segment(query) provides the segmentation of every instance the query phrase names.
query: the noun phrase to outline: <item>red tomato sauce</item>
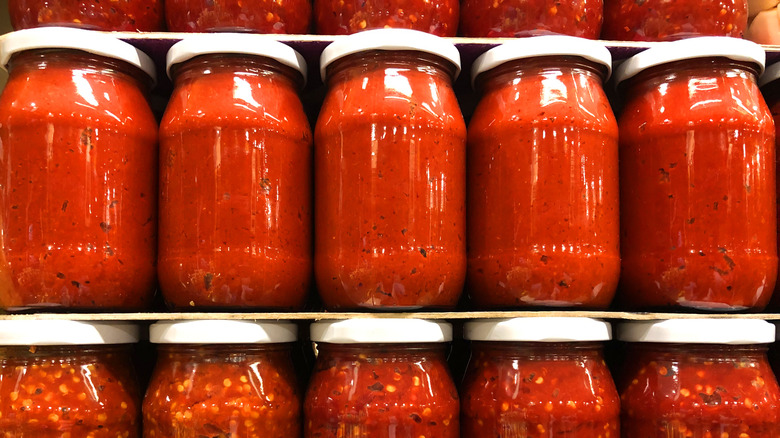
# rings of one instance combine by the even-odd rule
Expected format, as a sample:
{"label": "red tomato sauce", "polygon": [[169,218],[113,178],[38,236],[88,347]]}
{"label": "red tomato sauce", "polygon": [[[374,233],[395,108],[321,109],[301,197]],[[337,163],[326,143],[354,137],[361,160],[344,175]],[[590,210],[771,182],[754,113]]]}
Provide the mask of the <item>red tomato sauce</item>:
{"label": "red tomato sauce", "polygon": [[304,412],[306,420],[304,436],[310,438],[364,437],[369,438],[420,437],[459,438],[458,395],[446,364],[443,345],[426,344],[404,345],[380,344],[340,345],[319,343],[319,353],[304,404]]}
{"label": "red tomato sauce", "polygon": [[741,38],[747,28],[748,20],[748,0],[699,0],[695,1],[681,0],[676,1],[660,0],[604,0],[604,21],[601,38],[608,40],[631,41],[664,41],[699,36],[725,36]]}
{"label": "red tomato sauce", "polygon": [[538,58],[515,61],[482,74],[478,79],[484,92],[469,125],[468,174],[468,202],[469,250],[467,286],[472,301],[479,307],[564,306],[607,307],[615,294],[620,270],[618,211],[618,126],[602,87],[601,75],[595,68],[573,58],[566,60]]}
{"label": "red tomato sauce", "polygon": [[460,22],[460,34],[469,37],[524,37],[548,33],[562,34],[597,40],[601,32],[603,17],[603,0],[579,0],[562,2],[557,0],[464,0],[461,11]]}
{"label": "red tomato sauce", "polygon": [[626,88],[625,105],[620,121],[621,222],[623,266],[620,289],[624,305],[631,308],[687,307],[724,310],[762,309],[769,301],[777,274],[777,256],[774,127],[770,113],[760,94],[752,68],[723,59],[696,59],[664,65],[644,72],[632,79]]}
{"label": "red tomato sauce", "polygon": [[[159,276],[164,298],[174,308],[209,307],[241,308],[250,307],[294,309],[303,306],[312,278],[312,200],[311,185],[312,135],[298,95],[300,74],[264,58],[235,55],[205,55],[186,62],[175,73],[175,89],[161,124],[160,173],[161,194]],[[242,93],[233,92],[240,85]]]}
{"label": "red tomato sauce", "polygon": [[8,0],[8,8],[12,26],[16,30],[42,26],[70,26],[103,31],[164,31],[164,25],[162,0]]}
{"label": "red tomato sauce", "polygon": [[[774,81],[769,83],[766,87],[762,88],[763,95],[766,99],[775,124],[775,129],[776,149],[777,151],[777,142],[780,141],[780,82]],[[780,309],[780,292],[778,292],[779,286],[776,282],[775,289],[769,307],[772,309]],[[777,193],[780,193],[780,178],[776,179],[777,189]],[[778,241],[780,244],[780,221],[778,221]],[[778,217],[780,217],[780,203],[778,203]],[[778,158],[776,153],[776,159]]]}
{"label": "red tomato sauce", "polygon": [[148,79],[121,62],[73,51],[27,51],[16,55],[11,61],[10,78],[0,98],[0,140],[4,146],[0,155],[0,174],[8,183],[0,186],[0,220],[3,238],[0,260],[0,306],[10,309],[45,306],[98,309],[141,309],[149,304],[155,287],[156,231],[156,156],[157,126],[144,94]]}
{"label": "red tomato sauce", "polygon": [[622,393],[622,422],[623,436],[631,437],[662,438],[671,436],[772,438],[780,436],[780,389],[766,357],[766,347],[745,346],[644,344],[631,346],[626,355],[627,361]]}
{"label": "red tomato sauce", "polygon": [[401,28],[417,30],[445,37],[454,37],[457,33],[460,6],[458,0],[315,0],[315,12],[317,33],[321,35],[335,35],[350,34],[369,29],[390,28]]}
{"label": "red tomato sauce", "polygon": [[619,418],[620,402],[618,394],[602,355],[601,346],[595,343],[559,343],[473,342],[472,355],[461,389],[462,438],[475,438],[504,436],[580,438],[619,437]]}
{"label": "red tomato sauce", "polygon": [[7,438],[38,437],[45,438],[79,437],[112,438],[119,436],[133,438],[140,436],[140,396],[131,366],[130,349],[126,347],[89,346],[85,347],[33,346],[29,347],[0,347],[0,437]]}
{"label": "red tomato sauce", "polygon": [[306,34],[310,28],[312,6],[309,0],[165,0],[165,14],[168,30],[174,32],[205,32],[228,31],[267,33],[280,34]]}
{"label": "red tomato sauce", "polygon": [[285,438],[301,436],[301,400],[292,361],[290,345],[223,345],[195,346],[189,345],[159,346],[158,362],[144,400],[143,409],[144,437],[176,437],[185,438],[234,436],[249,437]]}
{"label": "red tomato sauce", "polygon": [[320,295],[328,309],[455,307],[465,282],[465,152],[466,128],[451,83],[450,68],[436,58],[410,52],[380,52],[365,57],[354,56],[340,60],[331,69],[328,92],[315,130],[315,274]]}

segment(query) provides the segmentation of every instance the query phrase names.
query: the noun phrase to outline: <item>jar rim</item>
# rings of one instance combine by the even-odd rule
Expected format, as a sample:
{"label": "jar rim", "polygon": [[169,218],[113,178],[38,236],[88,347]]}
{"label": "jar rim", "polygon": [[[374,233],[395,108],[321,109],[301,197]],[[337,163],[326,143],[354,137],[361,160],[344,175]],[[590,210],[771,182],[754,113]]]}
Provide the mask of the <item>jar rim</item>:
{"label": "jar rim", "polygon": [[761,46],[751,41],[729,37],[698,37],[675,41],[659,43],[627,59],[614,70],[615,82],[619,84],[634,77],[645,70],[679,61],[706,58],[722,58],[755,64],[760,75],[764,70],[766,59],[766,53]]}
{"label": "jar rim", "polygon": [[7,346],[56,346],[79,345],[124,344],[136,343],[139,339],[139,326],[131,323],[95,322],[51,319],[53,320],[0,320],[0,345]]}
{"label": "jar rim", "polygon": [[607,341],[611,339],[611,326],[608,322],[586,317],[528,317],[526,318],[513,318],[494,320],[480,320],[470,321],[464,324],[464,338],[473,341],[535,342],[584,342]]}
{"label": "jar rim", "polygon": [[572,56],[581,58],[594,64],[606,68],[605,83],[612,73],[612,57],[605,45],[597,41],[565,35],[547,35],[535,37],[524,38],[502,44],[491,49],[479,56],[473,63],[471,73],[472,87],[480,74],[487,72],[514,60],[552,56]]}
{"label": "jar rim", "polygon": [[705,344],[746,345],[771,343],[775,341],[775,326],[767,321],[759,319],[713,318],[695,318],[693,319],[675,319],[648,321],[636,321],[621,323],[618,327],[618,339],[625,342],[654,343]]}
{"label": "jar rim", "polygon": [[413,51],[431,54],[439,57],[452,64],[455,68],[453,79],[457,78],[461,69],[461,62],[460,53],[453,43],[444,38],[423,32],[409,29],[386,28],[369,30],[349,35],[338,37],[323,50],[320,59],[320,72],[323,82],[327,82],[327,67],[336,61],[348,56],[365,52],[380,51]]}
{"label": "jar rim", "polygon": [[311,341],[336,344],[381,343],[395,344],[404,343],[440,343],[452,341],[452,327],[450,323],[438,321],[410,318],[379,317],[377,318],[358,318],[335,321],[325,321],[313,323],[310,328]]}
{"label": "jar rim", "polygon": [[291,322],[275,321],[229,320],[217,320],[195,320],[163,321],[152,324],[149,329],[150,343],[163,344],[258,344],[287,343],[297,341],[297,325]]}
{"label": "jar rim", "polygon": [[11,57],[15,54],[26,51],[41,49],[68,49],[80,51],[118,60],[125,62],[141,70],[155,82],[156,78],[156,69],[153,60],[146,54],[132,45],[109,35],[96,31],[62,27],[40,27],[17,31],[4,35],[0,44],[0,65],[6,70]]}
{"label": "jar rim", "polygon": [[248,55],[269,58],[293,69],[301,74],[305,85],[307,78],[307,65],[303,56],[291,47],[267,35],[232,33],[222,33],[218,34],[196,35],[187,37],[173,45],[166,54],[166,71],[168,76],[172,78],[172,67],[202,55],[217,54],[234,55]]}

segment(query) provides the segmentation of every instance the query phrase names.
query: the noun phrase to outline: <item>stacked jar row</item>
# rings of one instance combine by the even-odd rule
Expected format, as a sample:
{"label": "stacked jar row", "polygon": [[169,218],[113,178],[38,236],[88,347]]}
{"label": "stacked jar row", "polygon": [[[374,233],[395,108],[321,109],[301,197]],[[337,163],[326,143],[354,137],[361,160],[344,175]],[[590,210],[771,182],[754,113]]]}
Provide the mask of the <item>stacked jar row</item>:
{"label": "stacked jar row", "polygon": [[148,308],[158,275],[163,297],[174,309],[301,309],[313,280],[327,309],[449,309],[457,304],[465,285],[474,308],[566,307],[607,308],[617,291],[622,309],[759,310],[768,304],[777,276],[774,123],[756,82],[764,64],[764,49],[750,42],[727,38],[693,38],[650,49],[624,62],[615,72],[625,101],[619,127],[602,86],[612,69],[610,52],[597,42],[561,35],[513,41],[484,53],[473,65],[473,79],[482,96],[467,129],[451,84],[460,69],[460,54],[451,43],[435,36],[403,29],[372,30],[339,39],[322,52],[321,71],[328,89],[313,136],[298,95],[307,70],[304,59],[288,46],[254,35],[218,34],[188,38],[170,48],[167,66],[175,86],[159,130],[159,180],[156,124],[143,96],[155,71],[151,59],[128,44],[82,30],[50,28],[19,31],[4,38],[0,55],[12,74],[0,100],[2,251],[0,305],[11,310],[57,306],[68,309],[126,310]]}
{"label": "stacked jar row", "polygon": [[151,325],[151,341],[157,345],[157,362],[143,400],[132,370],[129,343],[137,341],[137,327],[121,324],[62,321],[0,321],[0,433],[5,437],[123,436],[166,437],[238,436],[275,438],[310,437],[439,438],[476,437],[667,437],[671,436],[776,438],[780,432],[780,390],[766,355],[767,345],[774,341],[774,325],[758,320],[674,320],[621,324],[619,337],[626,342],[624,359],[615,364],[617,388],[604,359],[603,343],[611,338],[609,323],[583,318],[536,318],[466,322],[463,335],[471,341],[471,358],[460,386],[453,381],[446,360],[446,344],[452,337],[449,323],[409,319],[379,318],[316,323],[311,326],[311,339],[316,342],[317,358],[305,392],[302,388],[307,373],[294,357],[297,326],[289,323],[215,320],[167,322]]}
{"label": "stacked jar row", "polygon": [[253,0],[164,0],[154,0],[101,2],[90,0],[74,0],[55,2],[40,0],[9,0],[9,8],[12,25],[17,30],[40,26],[70,26],[109,31],[162,31],[165,27],[172,32],[244,32],[306,34],[315,26],[317,33],[325,35],[353,33],[374,28],[407,28],[431,33],[439,36],[508,37],[556,33],[594,39],[641,41],[661,41],[702,35],[742,37],[748,25],[748,0],[710,0],[672,2],[661,0],[578,0],[563,2],[556,0],[466,0],[462,4],[457,0],[315,0]]}

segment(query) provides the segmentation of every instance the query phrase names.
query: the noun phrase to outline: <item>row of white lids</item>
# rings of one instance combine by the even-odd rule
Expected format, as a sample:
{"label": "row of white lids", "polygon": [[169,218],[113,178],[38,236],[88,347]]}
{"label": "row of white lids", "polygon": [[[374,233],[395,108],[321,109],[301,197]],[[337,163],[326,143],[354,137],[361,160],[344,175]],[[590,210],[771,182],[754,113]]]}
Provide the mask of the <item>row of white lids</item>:
{"label": "row of white lids", "polygon": [[[109,35],[80,29],[53,27],[44,27],[17,31],[5,36],[0,45],[0,64],[6,68],[13,54],[29,50],[51,48],[73,49],[121,60],[142,69],[154,80],[156,68],[151,58],[133,46]],[[649,68],[682,60],[721,57],[753,64],[763,73],[766,61],[765,50],[759,45],[743,39],[724,37],[699,37],[658,44],[618,65],[616,73],[616,82],[622,82]],[[320,55],[320,74],[325,81],[327,67],[336,61],[354,54],[372,51],[414,51],[436,55],[455,66],[456,77],[462,67],[460,53],[452,41],[423,32],[405,29],[376,29],[336,38]],[[205,54],[241,54],[259,56],[273,59],[300,72],[306,79],[307,67],[304,57],[291,48],[267,35],[228,33],[214,34],[194,34],[173,45],[167,55],[166,70],[170,76],[172,66]],[[472,79],[485,72],[511,61],[544,56],[570,56],[579,57],[604,67],[608,78],[612,70],[612,57],[605,45],[597,41],[561,35],[549,35],[509,41],[484,53],[472,65]],[[761,79],[765,83],[780,77],[780,64]]]}
{"label": "row of white lids", "polygon": [[[629,342],[720,344],[763,344],[775,342],[776,325],[760,319],[714,318],[623,322],[618,325],[618,339]],[[613,338],[610,322],[584,317],[526,317],[522,318],[472,320],[463,325],[463,338],[474,341],[523,342],[584,342],[607,341]],[[452,340],[452,324],[442,321],[392,317],[362,317],[352,319],[315,322],[310,325],[310,340],[317,342],[344,344],[365,343],[390,343],[399,344],[448,342]],[[241,320],[182,320],[158,322],[151,325],[148,337],[152,343],[181,344],[234,344],[295,342],[298,338],[298,325],[292,322]],[[136,343],[139,339],[140,329],[138,324],[50,319],[46,320],[0,320],[0,346],[21,345],[86,345]]]}

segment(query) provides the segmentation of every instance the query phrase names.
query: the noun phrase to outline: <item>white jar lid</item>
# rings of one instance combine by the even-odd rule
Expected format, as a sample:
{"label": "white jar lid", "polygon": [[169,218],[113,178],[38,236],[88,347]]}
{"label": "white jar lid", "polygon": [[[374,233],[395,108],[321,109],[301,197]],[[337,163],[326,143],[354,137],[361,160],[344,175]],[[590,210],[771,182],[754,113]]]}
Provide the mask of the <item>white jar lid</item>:
{"label": "white jar lid", "polygon": [[140,69],[148,75],[152,80],[156,79],[155,64],[149,56],[135,47],[112,36],[99,32],[80,29],[61,27],[39,27],[12,32],[4,36],[0,45],[0,63],[5,69],[12,55],[20,52],[37,49],[72,49],[90,53],[126,62]]}
{"label": "white jar lid", "polygon": [[493,320],[478,320],[467,322],[464,326],[464,339],[477,341],[538,342],[573,342],[606,341],[611,340],[611,325],[607,322],[591,318],[577,317],[530,317]]}
{"label": "white jar lid", "polygon": [[766,54],[763,48],[759,45],[750,41],[731,37],[696,37],[676,41],[660,43],[628,59],[615,69],[615,79],[619,83],[635,76],[646,69],[682,60],[719,57],[756,64],[759,68],[759,74],[764,70]]}
{"label": "white jar lid", "polygon": [[139,330],[137,325],[129,323],[99,322],[89,322],[66,320],[0,320],[0,345],[6,346],[29,345],[43,346],[62,345],[88,345],[137,343],[139,339]]}
{"label": "white jar lid", "polygon": [[317,322],[312,324],[310,328],[311,339],[316,342],[320,342],[340,344],[367,343],[433,343],[448,342],[452,340],[452,328],[451,324],[444,322],[419,319],[391,318],[362,318],[334,321]]}
{"label": "white jar lid", "polygon": [[281,343],[295,342],[297,338],[297,327],[294,323],[286,322],[253,321],[245,320],[190,320],[188,321],[167,321],[154,323],[150,327],[150,342],[161,344],[248,344]]}
{"label": "white jar lid", "polygon": [[377,50],[388,51],[414,51],[432,54],[438,56],[451,63],[455,66],[455,78],[459,74],[461,67],[461,61],[460,54],[454,44],[444,38],[416,30],[391,28],[364,31],[354,34],[338,37],[324,49],[320,58],[320,70],[322,81],[326,81],[326,68],[332,63],[347,56],[358,53]]}
{"label": "white jar lid", "polygon": [[764,72],[760,77],[759,81],[759,85],[762,87],[780,78],[780,62],[776,62],[776,63],[769,65]]}
{"label": "white jar lid", "polygon": [[301,73],[305,82],[307,73],[307,65],[302,55],[287,45],[272,39],[268,35],[231,33],[212,33],[210,34],[188,36],[171,47],[167,54],[166,61],[166,70],[169,78],[171,74],[171,67],[176,64],[182,63],[200,55],[213,54],[238,54],[260,56],[272,59]]}
{"label": "white jar lid", "polygon": [[605,67],[607,73],[604,80],[608,79],[612,70],[612,56],[608,49],[601,43],[597,41],[565,35],[548,35],[542,36],[518,39],[492,48],[477,58],[472,67],[472,83],[481,74],[511,61],[522,59],[549,56],[574,56],[579,57],[598,65]]}
{"label": "white jar lid", "polygon": [[618,339],[628,342],[659,343],[726,344],[736,345],[747,344],[761,344],[775,342],[775,326],[767,321],[756,319],[704,319],[675,319],[656,321],[643,321],[621,323],[618,327]]}

